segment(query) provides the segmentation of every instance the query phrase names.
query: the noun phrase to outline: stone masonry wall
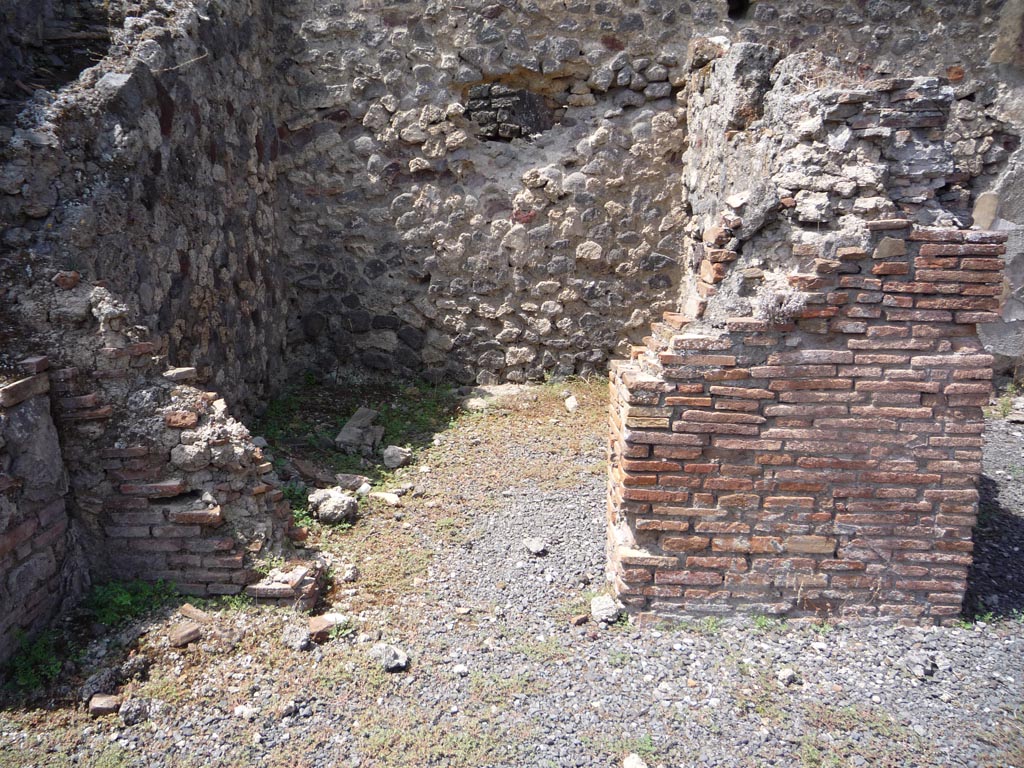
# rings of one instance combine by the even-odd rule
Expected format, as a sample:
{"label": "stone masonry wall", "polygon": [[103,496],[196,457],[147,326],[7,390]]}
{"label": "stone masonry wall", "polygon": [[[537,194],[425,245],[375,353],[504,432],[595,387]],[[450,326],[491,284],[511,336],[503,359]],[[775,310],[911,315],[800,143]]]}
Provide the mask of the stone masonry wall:
{"label": "stone masonry wall", "polygon": [[[61,516],[46,519],[12,487],[13,510],[0,525],[0,537],[31,537],[3,560],[2,580],[41,573],[38,591],[26,581],[3,627],[38,627],[38,603],[74,597],[78,590],[56,582],[52,567],[69,550],[68,565],[83,581],[132,578],[165,579],[194,594],[234,594],[256,579],[252,559],[286,548],[292,517],[270,470],[245,427],[230,416],[228,403],[258,405],[282,375],[286,280],[274,258],[274,92],[263,79],[271,45],[269,15],[261,3],[198,3],[182,6],[125,4],[123,29],[113,31],[111,55],[57,95],[37,94],[13,125],[0,127],[3,146],[0,167],[0,380],[14,391],[50,392],[54,462],[66,484],[45,501]],[[18,367],[28,357],[33,370]]]}
{"label": "stone masonry wall", "polygon": [[[324,372],[352,363],[463,381],[513,381],[603,370],[608,359],[642,340],[646,326],[694,286],[685,279],[684,228],[699,207],[684,183],[688,174],[740,173],[740,163],[723,169],[690,133],[700,114],[687,106],[707,59],[689,49],[696,38],[723,35],[708,47],[743,41],[774,45],[774,59],[731,78],[739,94],[763,90],[779,57],[817,49],[837,59],[810,73],[809,86],[886,74],[925,74],[951,77],[959,128],[946,133],[960,174],[961,223],[968,224],[974,192],[1000,172],[1017,141],[1006,136],[987,59],[997,34],[998,3],[933,3],[922,7],[892,3],[755,3],[741,18],[729,19],[726,2],[581,2],[380,4],[371,2],[355,7],[304,2],[282,8],[277,27],[291,33],[281,117],[281,243],[297,286],[289,321],[289,348],[296,360]],[[721,125],[724,134],[759,119],[756,92],[736,125]],[[742,112],[743,100],[721,96]]]}
{"label": "stone masonry wall", "polygon": [[[865,221],[894,218],[961,231],[1018,151],[1012,37],[996,21],[1019,3],[757,3],[730,19],[725,2],[468,2],[334,4],[256,0],[128,0],[101,4],[82,2],[31,6],[47,13],[42,35],[78,34],[76,18],[110,50],[64,89],[41,89],[0,113],[0,384],[31,395],[35,423],[49,424],[42,408],[48,396],[68,488],[25,498],[25,483],[8,482],[0,537],[29,535],[3,556],[0,579],[27,572],[42,586],[0,630],[34,626],[58,595],[74,596],[85,561],[92,577],[165,577],[200,595],[237,591],[253,578],[252,559],[287,546],[292,524],[272,471],[235,415],[259,410],[291,373],[355,365],[463,382],[515,381],[603,370],[613,355],[626,355],[665,311],[682,309],[703,327],[722,328],[730,316],[821,310],[820,291],[790,277],[820,259],[850,266],[838,250],[875,247]],[[0,9],[24,28],[26,5],[6,2]],[[2,57],[28,61],[5,31]],[[872,76],[934,76],[867,87]],[[803,333],[831,320],[802,316]],[[21,439],[5,437],[9,464]]]}
{"label": "stone masonry wall", "polygon": [[[148,334],[147,341],[175,364],[195,366],[202,381],[221,390],[232,403],[258,404],[284,372],[283,352],[286,285],[274,246],[274,89],[264,80],[271,57],[270,16],[262,3],[200,3],[179,9],[147,10],[126,17],[122,30],[114,30],[111,55],[57,95],[31,103],[13,127],[1,127],[0,214],[7,310],[22,324],[10,353],[13,358],[38,349],[37,340],[56,330],[69,338],[82,326],[81,305],[52,307],[53,295],[43,286],[57,271],[76,272],[91,284],[100,283]],[[69,344],[61,362],[88,371],[93,350]]]}

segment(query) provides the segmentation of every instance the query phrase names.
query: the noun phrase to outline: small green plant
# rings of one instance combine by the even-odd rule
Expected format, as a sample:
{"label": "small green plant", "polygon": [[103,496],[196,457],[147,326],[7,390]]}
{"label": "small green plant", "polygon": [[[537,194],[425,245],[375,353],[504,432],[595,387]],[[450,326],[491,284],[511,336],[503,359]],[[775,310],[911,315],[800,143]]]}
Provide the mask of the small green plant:
{"label": "small green plant", "polygon": [[624,739],[619,742],[615,751],[626,754],[633,753],[638,755],[646,761],[653,761],[656,756],[657,751],[652,738],[650,734],[645,733],[637,737]]}
{"label": "small green plant", "polygon": [[826,621],[822,621],[821,623],[811,625],[812,631],[821,636],[825,636],[831,633],[834,629],[833,625]]}
{"label": "small green plant", "polygon": [[549,662],[564,658],[569,655],[569,651],[555,636],[550,636],[544,639],[536,639],[517,644],[512,650],[519,653],[536,662]]}
{"label": "small green plant", "polygon": [[722,620],[718,617],[710,616],[705,618],[699,623],[697,628],[700,633],[708,635],[713,635],[718,633],[722,627]]}
{"label": "small green plant", "polygon": [[93,764],[94,768],[128,768],[131,764],[131,758],[129,753],[124,749],[117,745],[107,745],[99,755],[95,756]]}
{"label": "small green plant", "polygon": [[1020,394],[1020,390],[1016,381],[1012,380],[1007,386],[1000,397],[996,401],[995,407],[990,410],[990,415],[997,416],[1004,419],[1008,417],[1013,410],[1015,398]]}
{"label": "small green plant", "polygon": [[556,609],[555,614],[560,618],[567,619],[581,615],[589,615],[591,600],[602,592],[594,590],[585,590],[579,595],[563,603]]}
{"label": "small green plant", "polygon": [[284,568],[285,560],[282,556],[269,556],[253,562],[253,571],[255,571],[263,576],[267,576],[271,570]]}
{"label": "small green plant", "polygon": [[438,520],[435,524],[437,532],[441,537],[450,540],[455,540],[459,538],[462,533],[462,527],[457,519],[453,517],[445,517]]}
{"label": "small green plant", "polygon": [[756,615],[753,621],[756,631],[763,634],[765,633],[781,631],[785,626],[785,620],[762,615]]}
{"label": "small green plant", "polygon": [[291,508],[294,521],[298,526],[307,527],[313,523],[313,518],[308,506],[308,489],[304,486],[296,482],[288,482],[281,489]]}
{"label": "small green plant", "polygon": [[624,667],[629,662],[630,656],[628,653],[618,650],[613,650],[608,653],[608,662],[611,666],[618,667]]}
{"label": "small green plant", "polygon": [[17,688],[28,691],[35,690],[53,682],[59,674],[62,666],[60,655],[57,650],[56,636],[51,632],[44,632],[32,640],[22,632],[17,635],[18,646],[9,664],[12,682]]}
{"label": "small green plant", "polygon": [[91,612],[99,623],[114,627],[139,617],[153,609],[166,603],[174,594],[173,586],[163,581],[152,583],[135,580],[128,582],[111,582],[94,587],[84,603],[84,607]]}
{"label": "small green plant", "polygon": [[253,606],[256,602],[250,597],[242,592],[234,595],[224,595],[218,598],[216,602],[217,606],[235,612],[243,611]]}
{"label": "small green plant", "polygon": [[356,625],[350,620],[346,619],[345,621],[331,627],[329,634],[330,639],[334,640],[348,637],[354,634],[356,630]]}

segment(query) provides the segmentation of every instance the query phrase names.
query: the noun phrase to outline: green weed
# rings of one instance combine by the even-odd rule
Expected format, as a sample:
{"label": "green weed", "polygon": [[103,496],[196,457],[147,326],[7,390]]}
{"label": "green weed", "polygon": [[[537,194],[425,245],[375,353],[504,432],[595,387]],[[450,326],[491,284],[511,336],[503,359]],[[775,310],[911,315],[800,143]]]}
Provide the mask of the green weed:
{"label": "green weed", "polygon": [[[381,466],[358,455],[349,455],[337,450],[332,440],[348,418],[362,405],[378,412],[376,424],[384,428],[383,445],[393,444],[414,447],[426,445],[435,433],[447,429],[458,415],[457,399],[451,388],[415,381],[378,377],[362,377],[336,382],[318,382],[308,377],[291,385],[284,394],[271,402],[252,428],[253,433],[265,436],[273,451],[312,461],[335,472],[364,474],[379,483],[390,474]],[[294,492],[289,501],[302,520],[305,501]]]}
{"label": "green weed", "polygon": [[555,615],[566,620],[575,616],[582,615],[589,615],[590,611],[590,604],[593,598],[601,594],[601,591],[591,590],[585,590],[577,597],[565,602],[554,611]]}
{"label": "green weed", "polygon": [[956,626],[962,629],[973,629],[978,622],[982,622],[986,624],[991,624],[997,620],[996,615],[990,609],[989,611],[974,614],[971,618],[964,618],[957,621]]}
{"label": "green weed", "polygon": [[942,764],[936,758],[932,745],[890,715],[870,707],[852,706],[839,707],[814,701],[802,707],[802,727],[805,733],[799,752],[801,768],[835,768],[852,764],[851,757],[861,757],[860,764],[878,766],[929,765]]}
{"label": "green weed", "polygon": [[130,755],[126,750],[116,745],[107,745],[99,755],[95,756],[93,764],[94,768],[127,768],[131,764]]}
{"label": "green weed", "polygon": [[533,678],[526,672],[521,672],[505,677],[492,673],[473,671],[468,678],[468,687],[470,695],[476,700],[486,704],[507,705],[512,698],[518,696],[536,695],[542,693],[549,688],[549,684],[545,681]]}
{"label": "green weed", "polygon": [[721,631],[722,627],[722,620],[718,617],[710,616],[703,619],[697,626],[697,631],[706,635],[714,635]]}
{"label": "green weed", "polygon": [[269,556],[254,562],[252,567],[254,571],[266,577],[272,569],[280,569],[284,567],[286,562],[284,558],[280,556]]}
{"label": "green weed", "polygon": [[234,595],[224,595],[219,597],[216,601],[219,606],[225,609],[236,612],[247,610],[255,605],[254,599],[241,592]]}
{"label": "green weed", "polygon": [[44,632],[32,640],[23,633],[18,634],[18,646],[9,663],[12,684],[18,688],[27,691],[37,690],[55,681],[62,669],[62,660],[57,648],[57,636],[51,632]]}
{"label": "green weed", "polygon": [[611,666],[618,667],[624,667],[630,661],[630,655],[623,651],[613,650],[608,653],[608,662]]}
{"label": "green weed", "polygon": [[309,490],[303,485],[296,482],[288,482],[281,489],[291,508],[294,521],[298,525],[304,527],[310,526],[314,521],[308,506],[308,500]]}
{"label": "green weed", "polygon": [[666,619],[659,622],[653,627],[659,631],[668,633],[673,632],[693,632],[705,635],[716,635],[723,626],[721,618],[714,616],[709,616],[697,621],[688,618],[674,619]]}
{"label": "green weed", "polygon": [[173,586],[163,581],[152,583],[135,580],[128,582],[115,582],[94,586],[84,603],[86,610],[90,611],[99,623],[112,627],[118,626],[143,615],[169,601],[175,594]]}
{"label": "green weed", "polygon": [[463,527],[457,519],[449,516],[440,519],[436,521],[435,525],[438,535],[443,538],[452,542],[457,542],[463,535]]}
{"label": "green weed", "polygon": [[1004,390],[1002,395],[997,399],[994,407],[989,410],[988,415],[1005,419],[1008,417],[1013,410],[1015,398],[1020,394],[1020,389],[1016,381],[1011,381]]}
{"label": "green weed", "polygon": [[525,656],[532,661],[545,662],[553,661],[566,658],[570,653],[555,636],[550,636],[544,639],[528,641],[516,645],[512,650]]}
{"label": "green weed", "polygon": [[606,742],[605,747],[606,751],[621,757],[631,753],[637,754],[647,762],[654,762],[657,757],[657,749],[650,734],[645,733],[635,737],[624,737],[620,739]]}
{"label": "green weed", "polygon": [[334,640],[348,637],[354,634],[356,630],[356,626],[351,620],[347,620],[331,627],[329,634],[330,639]]}
{"label": "green weed", "polygon": [[753,620],[754,626],[757,632],[763,634],[774,632],[782,631],[786,625],[785,620],[761,615],[756,615]]}

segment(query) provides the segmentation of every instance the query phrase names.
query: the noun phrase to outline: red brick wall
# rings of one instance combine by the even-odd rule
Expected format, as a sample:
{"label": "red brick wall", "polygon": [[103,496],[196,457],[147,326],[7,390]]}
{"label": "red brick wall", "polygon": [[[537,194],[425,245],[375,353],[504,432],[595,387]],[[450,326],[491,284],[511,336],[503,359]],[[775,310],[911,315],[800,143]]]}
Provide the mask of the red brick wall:
{"label": "red brick wall", "polygon": [[845,616],[881,615],[925,622],[948,620],[959,613],[966,584],[978,498],[975,482],[981,470],[982,408],[989,400],[992,360],[977,340],[975,324],[995,319],[1002,282],[1003,235],[989,232],[914,228],[905,220],[873,222],[875,249],[841,248],[836,259],[817,259],[815,274],[791,276],[790,283],[806,292],[807,305],[783,326],[747,317],[730,320],[723,329],[710,329],[669,314],[631,361],[616,364],[611,371],[610,566],[619,598],[634,609],[659,613],[745,611],[770,614]]}

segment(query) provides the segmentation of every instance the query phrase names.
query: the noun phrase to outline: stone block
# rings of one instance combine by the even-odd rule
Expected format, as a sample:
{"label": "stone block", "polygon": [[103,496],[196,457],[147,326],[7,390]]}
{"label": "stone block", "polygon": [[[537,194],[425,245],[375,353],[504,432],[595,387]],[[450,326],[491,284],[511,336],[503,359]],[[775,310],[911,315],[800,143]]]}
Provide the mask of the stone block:
{"label": "stone block", "polygon": [[32,397],[47,393],[51,387],[48,375],[40,373],[11,383],[0,387],[0,407],[10,408],[27,400]]}
{"label": "stone block", "polygon": [[184,647],[200,639],[202,635],[202,629],[199,623],[195,621],[187,621],[176,625],[169,630],[168,637],[168,642],[173,647]]}

